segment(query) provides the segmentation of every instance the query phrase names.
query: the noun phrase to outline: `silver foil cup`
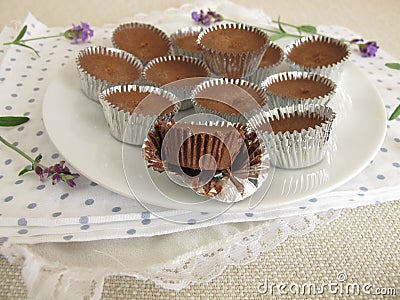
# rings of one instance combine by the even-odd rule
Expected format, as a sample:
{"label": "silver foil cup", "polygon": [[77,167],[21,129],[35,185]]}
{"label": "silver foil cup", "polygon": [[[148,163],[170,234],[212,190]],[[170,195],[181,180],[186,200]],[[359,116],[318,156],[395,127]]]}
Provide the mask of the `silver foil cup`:
{"label": "silver foil cup", "polygon": [[174,55],[178,55],[187,56],[203,60],[203,55],[201,51],[192,51],[188,49],[185,49],[177,45],[176,42],[177,40],[190,36],[196,36],[195,43],[197,45],[196,41],[199,34],[201,32],[205,29],[204,28],[200,26],[194,26],[192,27],[187,27],[181,28],[176,31],[172,34],[170,35],[170,39],[173,47]]}
{"label": "silver foil cup", "polygon": [[[112,136],[119,141],[129,144],[138,145],[142,145],[144,140],[155,121],[158,118],[169,120],[178,112],[179,108],[178,100],[174,94],[156,87],[137,85],[120,85],[111,87],[103,91],[99,96],[99,100],[103,108],[104,115]],[[148,93],[160,95],[168,100],[175,105],[171,113],[163,115],[144,115],[125,111],[108,101],[109,96],[117,92],[129,92],[132,91],[137,91],[141,93]]]}
{"label": "silver foil cup", "polygon": [[[180,110],[185,110],[193,107],[191,100],[191,95],[196,86],[202,82],[210,76],[210,71],[206,64],[201,60],[196,58],[184,56],[175,56],[171,55],[171,56],[158,57],[150,61],[146,66],[143,71],[143,77],[147,84],[162,88],[171,92],[176,95],[181,103],[181,107]],[[149,79],[148,73],[149,73],[151,69],[170,61],[181,61],[195,66],[200,68],[207,75],[191,78],[185,78],[181,80],[177,81],[173,81],[169,83],[162,86],[161,84]]]}
{"label": "silver foil cup", "polygon": [[[96,102],[99,102],[98,98],[100,93],[104,90],[110,87],[115,85],[128,84],[136,84],[142,81],[141,73],[142,75],[143,67],[141,61],[131,54],[125,51],[118,49],[99,46],[90,46],[79,51],[75,59],[76,64],[81,84],[81,88],[85,95],[92,100]],[[126,82],[114,83],[104,80],[100,79],[83,68],[80,61],[81,58],[88,55],[94,55],[92,54],[100,55],[116,57],[132,65],[132,67],[136,69],[139,75],[138,79],[133,78],[130,82]]]}
{"label": "silver foil cup", "polygon": [[[156,150],[157,145],[162,145],[160,138],[162,136],[161,132],[165,132],[165,128],[160,131],[155,125],[142,145],[142,151],[144,158],[148,163],[148,167],[152,167],[155,171],[160,172],[166,171],[168,176],[173,182],[182,186],[191,188],[197,194],[209,197],[221,202],[230,203],[241,201],[249,197],[257,191],[266,179],[271,169],[270,158],[270,154],[265,147],[262,139],[257,136],[254,130],[244,124],[235,124],[228,122],[208,121],[206,122],[194,122],[187,125],[193,124],[217,127],[216,131],[218,135],[218,128],[223,127],[234,127],[239,132],[243,132],[243,142],[240,146],[240,152],[232,164],[230,169],[224,170],[217,170],[208,178],[205,183],[197,177],[188,176],[184,172],[175,170],[170,168],[165,160],[157,155],[163,152],[160,148]],[[173,127],[173,122],[168,124]],[[241,155],[248,156],[243,158]],[[187,149],[191,152],[194,150]]]}
{"label": "silver foil cup", "polygon": [[265,80],[267,77],[272,75],[278,73],[279,69],[281,65],[284,60],[284,53],[282,48],[276,44],[272,42],[270,42],[270,44],[267,49],[264,55],[264,56],[268,55],[269,50],[270,51],[277,51],[279,54],[279,59],[274,63],[270,65],[266,66],[261,66],[261,62],[260,65],[256,70],[256,71],[249,76],[245,77],[244,79],[250,82],[252,82],[258,85],[261,85],[261,82]]}
{"label": "silver foil cup", "polygon": [[[220,78],[218,79],[212,79],[205,81],[197,86],[193,91],[191,98],[196,113],[204,113],[213,114],[223,118],[228,121],[234,123],[247,123],[249,118],[261,109],[265,109],[267,106],[267,94],[261,87],[245,80],[237,79]],[[233,88],[231,93],[239,91],[242,98],[243,96],[245,102],[257,101],[247,92],[242,88],[251,88],[262,100],[262,104],[258,104],[254,103],[254,107],[249,111],[241,111],[232,105],[224,101],[224,99],[230,98],[231,94],[227,92],[226,94],[226,98],[220,100],[216,95],[214,98],[212,93],[208,94],[207,89],[213,88],[220,86],[228,86]],[[202,93],[208,99],[213,100],[227,104],[238,111],[238,113],[229,113],[218,111],[209,107],[206,107],[200,104],[196,99],[196,97],[202,97]]]}
{"label": "silver foil cup", "polygon": [[[204,58],[211,71],[221,77],[228,78],[243,78],[253,73],[257,68],[269,44],[269,38],[266,33],[254,27],[243,24],[231,23],[221,23],[209,27],[200,33],[197,40],[198,45],[201,47]],[[220,31],[222,32],[227,29],[232,29],[240,31],[249,32],[257,34],[262,42],[262,46],[252,51],[233,53],[226,52],[215,49],[204,44],[204,37],[213,32]]]}
{"label": "silver foil cup", "polygon": [[[269,110],[276,107],[290,106],[295,105],[301,103],[304,105],[310,104],[321,105],[327,105],[336,93],[337,87],[336,83],[327,77],[312,73],[296,71],[289,72],[283,72],[272,75],[268,77],[261,83],[261,87],[266,91],[268,99],[267,105]],[[303,79],[319,83],[326,85],[329,89],[328,93],[319,95],[319,96],[310,98],[304,97],[297,98],[289,95],[288,96],[275,94],[268,88],[275,83],[284,82],[294,80],[305,80]]]}
{"label": "silver foil cup", "polygon": [[[290,69],[294,71],[303,71],[315,73],[324,76],[331,78],[333,81],[338,82],[340,78],[343,67],[344,62],[348,61],[351,54],[350,48],[344,41],[336,39],[330,37],[315,35],[300,38],[287,45],[284,49],[285,62],[288,64]],[[294,61],[289,58],[290,54],[298,47],[304,43],[308,43],[312,42],[319,42],[337,45],[339,47],[343,49],[345,54],[342,58],[329,64],[330,65],[323,66],[313,67],[302,65]]]}
{"label": "silver foil cup", "polygon": [[[130,23],[125,23],[120,25],[114,29],[111,39],[112,43],[115,48],[119,48],[131,53],[139,58],[145,66],[151,59],[160,56],[172,55],[173,51],[172,45],[168,35],[164,31],[157,27],[151,24],[142,23],[138,22],[134,22]],[[140,57],[128,48],[123,46],[117,42],[116,37],[121,31],[134,29],[139,28],[148,30],[153,33],[159,36],[161,40],[165,43],[165,45],[168,50],[160,55],[156,55],[152,58],[148,58]],[[133,33],[130,38],[132,42],[136,44],[146,42],[151,44],[151,40],[147,41],[137,41],[137,37],[136,39]]]}
{"label": "silver foil cup", "polygon": [[[300,104],[289,107],[283,107],[261,112],[250,119],[248,125],[255,129],[256,131],[261,133],[269,147],[273,150],[275,159],[273,163],[277,167],[287,169],[296,169],[311,166],[323,160],[326,155],[329,137],[331,133],[332,125],[336,115],[330,107],[318,105],[302,105]],[[287,131],[274,133],[269,130],[264,131],[263,125],[270,122],[270,120],[277,119],[286,118],[294,115],[296,112],[304,116],[317,116],[322,117],[325,121],[313,128],[303,128],[300,132],[296,131],[291,132]]]}

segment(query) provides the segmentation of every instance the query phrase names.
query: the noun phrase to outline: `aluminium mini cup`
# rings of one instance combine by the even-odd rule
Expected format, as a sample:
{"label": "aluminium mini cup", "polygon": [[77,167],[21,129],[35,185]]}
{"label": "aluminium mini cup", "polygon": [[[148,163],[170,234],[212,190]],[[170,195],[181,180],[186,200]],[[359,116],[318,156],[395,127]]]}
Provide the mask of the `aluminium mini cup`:
{"label": "aluminium mini cup", "polygon": [[[212,73],[225,78],[243,78],[252,74],[258,67],[270,41],[268,35],[263,31],[254,27],[245,24],[229,23],[221,23],[209,27],[200,33],[197,40],[197,44],[201,47],[204,58]],[[251,51],[232,52],[220,50],[215,47],[204,44],[204,39],[206,36],[215,32],[223,32],[228,30],[242,31],[246,34],[250,33],[257,35],[261,42],[261,46]],[[247,41],[243,40],[244,44]]]}
{"label": "aluminium mini cup", "polygon": [[[180,105],[175,95],[170,92],[164,90],[153,86],[131,85],[120,85],[111,87],[103,91],[99,96],[99,100],[103,108],[104,115],[110,131],[111,135],[119,141],[129,144],[141,146],[155,120],[159,118],[167,120],[172,119],[179,109]],[[136,91],[142,93],[146,93],[155,94],[167,99],[172,104],[174,104],[172,111],[164,115],[146,115],[128,112],[121,109],[117,106],[108,101],[108,97],[113,94],[119,92],[129,92],[132,91]]]}
{"label": "aluminium mini cup", "polygon": [[193,51],[178,46],[176,42],[179,39],[192,36],[195,37],[195,45],[198,46],[196,42],[198,35],[205,29],[201,26],[192,26],[188,27],[184,27],[179,29],[169,36],[173,47],[174,55],[178,55],[187,56],[203,60],[203,55],[200,48],[198,51]]}
{"label": "aluminium mini cup", "polygon": [[[212,79],[205,81],[197,86],[193,91],[191,98],[196,113],[202,113],[213,114],[223,118],[228,121],[234,123],[246,123],[250,117],[261,109],[266,109],[268,100],[266,92],[259,86],[245,80],[239,79],[218,78],[220,79]],[[208,99],[227,104],[232,109],[236,110],[238,112],[231,113],[219,111],[200,104],[195,98],[203,98]],[[243,104],[249,104],[249,110],[235,107],[235,103],[229,103],[230,98],[231,100],[233,94],[241,98],[242,98]],[[223,99],[219,98],[217,94],[212,93],[212,89],[228,87],[232,90],[224,92]],[[261,103],[254,99],[245,89],[250,89],[257,95]]]}
{"label": "aluminium mini cup", "polygon": [[[128,84],[136,84],[141,82],[142,78],[142,74],[143,66],[140,60],[131,54],[125,51],[119,49],[100,46],[89,46],[79,51],[75,59],[76,64],[81,84],[81,88],[85,95],[92,100],[96,102],[99,102],[98,98],[100,93],[104,90],[110,87],[115,85]],[[136,69],[139,75],[138,78],[132,78],[132,80],[128,82],[112,82],[98,78],[98,76],[92,74],[87,70],[83,68],[80,62],[81,58],[88,55],[96,55],[109,56],[116,57],[131,64],[132,68]]]}
{"label": "aluminium mini cup", "polygon": [[[143,70],[143,77],[147,84],[162,88],[171,92],[177,96],[181,103],[181,107],[180,110],[186,110],[193,107],[191,100],[191,95],[196,86],[205,80],[210,76],[210,71],[206,64],[201,60],[196,58],[184,56],[178,56],[170,55],[156,58],[150,61]],[[177,61],[193,65],[201,69],[205,76],[201,76],[190,78],[184,78],[180,80],[176,81],[172,81],[164,85],[162,85],[149,78],[149,73],[152,69],[161,65],[161,67],[163,63],[173,62],[171,61]]]}
{"label": "aluminium mini cup", "polygon": [[[286,169],[296,169],[308,167],[316,164],[325,158],[327,151],[328,143],[332,128],[332,124],[336,116],[335,112],[330,107],[326,106],[309,104],[305,105],[300,104],[287,107],[281,107],[266,111],[261,112],[250,119],[248,124],[263,136],[263,139],[273,152],[275,157],[274,163],[276,167]],[[300,132],[296,131],[291,132],[287,131],[274,133],[269,126],[270,120],[290,117],[297,113],[306,116],[310,116],[315,115],[323,118],[325,120],[313,128],[303,128]],[[268,130],[264,130],[263,125],[268,124]]]}
{"label": "aluminium mini cup", "polygon": [[[337,39],[329,37],[317,35],[311,35],[296,40],[287,45],[284,49],[285,62],[286,62],[291,70],[296,71],[302,71],[315,73],[324,76],[331,78],[334,82],[339,82],[344,63],[349,60],[351,53],[350,48],[344,41]],[[312,43],[314,42],[331,44],[336,46],[343,50],[343,56],[339,59],[337,61],[333,61],[326,65],[322,65],[314,67],[304,64],[299,63],[290,59],[290,54],[294,52],[300,46],[305,43]]]}
{"label": "aluminium mini cup", "polygon": [[270,42],[270,44],[267,49],[263,57],[263,58],[271,53],[277,54],[278,55],[278,59],[274,62],[273,63],[268,65],[262,66],[262,61],[256,71],[249,76],[245,77],[244,79],[250,82],[252,82],[258,85],[261,85],[261,82],[265,80],[267,77],[272,75],[278,73],[279,70],[284,60],[284,53],[282,48],[278,45],[276,43]]}
{"label": "aluminium mini cup", "polygon": [[[144,23],[138,22],[132,22],[121,24],[115,28],[112,34],[111,40],[114,47],[127,51],[139,58],[142,62],[144,66],[152,59],[156,57],[169,55],[173,55],[173,50],[171,42],[169,37],[164,31],[157,27],[151,24]],[[154,39],[143,40],[139,40],[135,35],[135,29],[146,30],[150,33],[154,34],[158,37],[157,44]],[[137,45],[140,45],[141,43],[146,50],[144,55],[137,50]],[[128,32],[124,34],[124,38],[120,43],[117,36],[124,33],[123,31]],[[149,56],[148,54],[150,50],[153,51],[157,51],[153,55]]]}
{"label": "aluminium mini cup", "polygon": [[[304,72],[296,71],[291,71],[289,72],[283,72],[272,75],[268,77],[261,83],[261,87],[266,91],[268,99],[268,108],[271,109],[276,107],[289,106],[295,105],[300,103],[307,104],[309,103],[319,105],[327,105],[336,93],[337,89],[337,84],[329,78],[313,73]],[[324,94],[319,95],[314,97],[294,97],[290,95],[280,95],[276,94],[269,90],[269,87],[275,83],[280,82],[292,81],[293,80],[305,80],[320,83],[324,85],[329,88],[329,92]]]}

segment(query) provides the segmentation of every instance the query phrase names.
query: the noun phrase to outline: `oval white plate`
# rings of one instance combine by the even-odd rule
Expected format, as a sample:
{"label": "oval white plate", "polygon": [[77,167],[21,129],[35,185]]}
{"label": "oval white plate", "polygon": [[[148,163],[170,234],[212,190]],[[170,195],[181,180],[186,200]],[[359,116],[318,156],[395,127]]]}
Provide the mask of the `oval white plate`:
{"label": "oval white plate", "polygon": [[[263,210],[306,198],[310,198],[339,186],[353,177],[369,164],[382,144],[386,130],[386,117],[383,104],[375,88],[357,67],[348,62],[344,67],[339,92],[330,104],[338,114],[333,131],[337,149],[321,163],[308,168],[297,170],[288,170],[276,169],[270,189],[255,210]],[[60,71],[50,84],[45,95],[43,103],[43,119],[50,138],[63,156],[78,172],[108,189],[128,197],[134,197],[125,178],[122,162],[122,144],[113,138],[110,134],[100,105],[86,98],[80,89],[80,85],[74,63],[70,61]],[[140,147],[130,147],[129,154],[133,157],[126,166],[136,196],[144,203],[169,208],[202,211],[220,211],[226,209],[226,204],[213,201],[201,201],[204,197],[197,196],[189,189],[181,188],[169,180],[165,175],[150,171],[151,178],[157,181],[159,188],[176,201],[172,201],[158,192],[146,175],[147,169],[143,160]],[[232,206],[229,211],[249,211],[249,204],[246,200]]]}

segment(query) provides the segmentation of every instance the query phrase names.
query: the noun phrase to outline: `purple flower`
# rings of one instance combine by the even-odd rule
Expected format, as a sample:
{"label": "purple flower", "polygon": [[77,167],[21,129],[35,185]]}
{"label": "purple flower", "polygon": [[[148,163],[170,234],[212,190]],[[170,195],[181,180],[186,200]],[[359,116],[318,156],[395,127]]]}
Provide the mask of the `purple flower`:
{"label": "purple flower", "polygon": [[[65,161],[60,161],[60,162],[56,164],[53,166],[48,167],[44,167],[37,165],[34,166],[34,170],[37,175],[39,175],[41,181],[44,181],[51,177],[52,181],[53,186],[61,181],[64,181],[67,185],[73,188],[76,186],[76,183],[73,181],[80,176],[79,174],[75,173],[71,173],[70,169],[69,168],[65,166]],[[38,159],[37,164],[39,161]]]}
{"label": "purple flower", "polygon": [[371,57],[375,56],[377,51],[379,48],[379,47],[375,41],[371,41],[364,43],[364,40],[362,39],[353,39],[350,43],[358,45],[359,50],[362,56],[365,57]]}
{"label": "purple flower", "polygon": [[79,43],[80,41],[85,42],[91,37],[93,37],[94,33],[93,29],[90,28],[89,24],[81,21],[81,25],[76,25],[72,24],[72,28],[64,32],[64,36],[68,39],[73,39],[75,44]]}
{"label": "purple flower", "polygon": [[208,26],[216,22],[222,21],[223,19],[222,15],[219,14],[209,9],[207,13],[206,13],[202,10],[198,11],[200,12],[193,11],[191,15],[192,19],[198,23]]}

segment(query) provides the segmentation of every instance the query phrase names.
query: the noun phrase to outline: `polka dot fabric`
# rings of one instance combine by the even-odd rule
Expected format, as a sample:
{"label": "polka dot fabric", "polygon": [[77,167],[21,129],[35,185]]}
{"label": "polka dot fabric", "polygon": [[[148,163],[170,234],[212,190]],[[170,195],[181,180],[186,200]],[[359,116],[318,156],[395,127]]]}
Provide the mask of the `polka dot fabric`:
{"label": "polka dot fabric", "polygon": [[[397,199],[400,194],[399,180],[400,176],[400,119],[388,122],[386,138],[378,154],[366,169],[354,178],[335,190],[328,193],[286,205],[264,212],[225,213],[207,222],[200,222],[209,212],[196,212],[178,211],[156,208],[151,212],[144,210],[136,201],[121,196],[105,189],[83,176],[77,180],[77,187],[74,191],[62,183],[53,187],[50,181],[41,182],[32,174],[27,174],[21,177],[17,176],[18,172],[28,164],[24,159],[1,144],[0,149],[0,244],[16,243],[66,242],[118,238],[126,238],[157,235],[230,222],[259,221],[286,216],[314,213],[331,209],[337,209],[377,203]],[[73,59],[78,51],[89,44],[76,45],[63,38],[35,41],[29,43],[41,52],[38,58],[30,51],[21,47],[1,45],[6,41],[12,40],[19,29],[5,28],[0,35],[0,94],[2,98],[0,102],[0,115],[24,115],[30,117],[30,121],[23,125],[11,128],[0,128],[2,136],[34,157],[42,152],[44,163],[50,165],[65,159],[52,144],[47,134],[42,121],[42,100],[47,87],[60,68]],[[380,48],[375,58],[362,58],[354,48],[350,61],[357,66],[369,77],[371,84],[375,85],[384,101],[388,116],[400,103],[400,72],[386,68],[384,64],[395,59]],[[37,36],[57,34],[66,28],[49,28],[35,19],[32,15],[28,15],[24,23],[28,25],[28,36]],[[112,30],[115,26],[95,28],[95,37],[89,42],[93,45],[110,46]],[[345,28],[334,26],[320,26],[319,31],[328,35],[349,39],[360,37]],[[177,215],[183,221],[179,224],[166,221],[159,217]]]}

